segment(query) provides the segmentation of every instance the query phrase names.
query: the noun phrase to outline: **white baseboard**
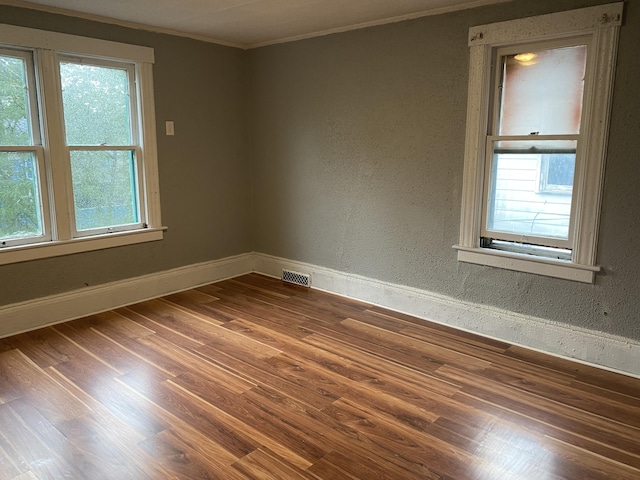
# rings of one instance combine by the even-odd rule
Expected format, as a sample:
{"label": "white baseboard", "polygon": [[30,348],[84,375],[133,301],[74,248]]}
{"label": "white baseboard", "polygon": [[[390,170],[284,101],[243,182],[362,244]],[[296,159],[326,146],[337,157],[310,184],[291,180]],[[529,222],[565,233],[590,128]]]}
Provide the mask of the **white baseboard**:
{"label": "white baseboard", "polygon": [[84,288],[56,295],[0,307],[0,338],[51,325],[158,297],[251,272],[253,271],[253,254],[245,254],[214,261],[192,265],[97,286]]}
{"label": "white baseboard", "polygon": [[640,378],[640,342],[626,338],[589,330],[496,308],[465,302],[423,290],[380,281],[309,264],[261,254],[254,254],[254,265],[255,271],[279,278],[283,268],[311,275],[311,287],[348,297],[428,320],[535,350],[630,375]]}
{"label": "white baseboard", "polygon": [[640,343],[626,338],[602,333],[482,305],[473,304],[423,290],[385,282],[309,264],[257,253],[248,253],[241,255],[152,274],[11,305],[0,307],[0,338],[154,298],[251,272],[256,272],[279,278],[284,268],[310,275],[313,288],[355,299],[499,340],[626,374],[640,377]]}

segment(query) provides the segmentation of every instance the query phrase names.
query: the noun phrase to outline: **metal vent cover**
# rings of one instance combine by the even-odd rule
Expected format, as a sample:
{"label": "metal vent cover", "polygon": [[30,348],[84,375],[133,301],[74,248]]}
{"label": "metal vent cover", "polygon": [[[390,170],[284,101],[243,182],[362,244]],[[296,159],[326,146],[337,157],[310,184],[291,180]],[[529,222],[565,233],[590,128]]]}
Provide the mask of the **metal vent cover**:
{"label": "metal vent cover", "polygon": [[306,287],[310,287],[310,275],[283,269],[282,272],[282,281]]}

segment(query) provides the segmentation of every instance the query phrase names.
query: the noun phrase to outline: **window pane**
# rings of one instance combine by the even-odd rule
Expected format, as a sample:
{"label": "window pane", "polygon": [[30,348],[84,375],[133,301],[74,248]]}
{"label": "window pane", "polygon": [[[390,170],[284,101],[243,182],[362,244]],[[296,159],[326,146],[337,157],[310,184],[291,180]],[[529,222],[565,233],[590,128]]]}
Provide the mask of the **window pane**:
{"label": "window pane", "polygon": [[[560,149],[556,151],[549,146],[542,145],[541,152],[522,153],[522,149],[507,150],[502,144],[515,142],[495,142],[493,159],[489,184],[487,218],[486,228],[493,232],[503,232],[509,234],[568,239],[570,214],[571,210],[573,177],[575,168],[575,141],[564,141],[568,144],[572,144],[573,149]],[[547,142],[553,144],[558,142]]]}
{"label": "window pane", "polygon": [[31,152],[0,152],[0,239],[7,240],[28,237],[38,236],[43,234],[39,193],[37,165],[35,155]]}
{"label": "window pane", "polygon": [[542,158],[540,180],[540,190],[548,192],[567,193],[572,191],[574,179],[575,163],[575,154],[555,154],[553,155],[543,155]]}
{"label": "window pane", "polygon": [[105,228],[136,223],[139,222],[136,181],[134,151],[101,151],[71,151],[71,162],[76,224],[77,231],[92,229]]}
{"label": "window pane", "polygon": [[128,74],[124,69],[73,63],[61,63],[60,68],[67,145],[131,145],[131,138],[129,99]]}
{"label": "window pane", "polygon": [[587,47],[581,45],[510,55],[502,57],[502,77],[501,81],[502,95],[500,108],[499,135],[528,135],[534,132],[541,134],[579,134],[580,127]]}
{"label": "window pane", "polygon": [[0,145],[8,146],[12,145],[19,146],[32,145],[32,136],[29,103],[29,95],[26,64],[23,58],[0,55]]}

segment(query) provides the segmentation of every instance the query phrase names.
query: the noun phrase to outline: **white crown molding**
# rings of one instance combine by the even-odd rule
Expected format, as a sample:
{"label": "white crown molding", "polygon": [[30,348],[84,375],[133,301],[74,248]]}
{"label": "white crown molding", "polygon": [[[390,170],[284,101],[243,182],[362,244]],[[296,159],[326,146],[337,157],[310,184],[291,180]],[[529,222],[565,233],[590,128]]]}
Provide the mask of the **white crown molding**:
{"label": "white crown molding", "polygon": [[306,39],[330,35],[333,34],[394,23],[430,16],[438,15],[500,3],[506,3],[514,0],[477,0],[462,4],[436,8],[388,18],[328,29],[295,36],[286,37],[270,41],[260,42],[247,45],[246,49],[258,48],[271,45],[293,42]]}
{"label": "white crown molding", "polygon": [[36,4],[21,0],[0,0],[0,5],[4,5],[22,8],[78,18],[86,20],[120,26],[128,28],[181,37],[231,47],[243,49],[247,49],[247,45],[238,44],[202,35],[192,34],[184,32],[140,23],[117,19],[110,17],[86,13],[76,11],[52,6]]}
{"label": "white crown molding", "polygon": [[0,0],[0,5],[6,5],[68,16],[141,30],[193,39],[196,40],[245,50],[317,37],[354,30],[410,20],[428,16],[432,16],[499,3],[506,3],[514,0],[476,0],[457,5],[446,6],[383,19],[312,32],[300,35],[280,38],[268,41],[246,44],[231,42],[204,35],[196,34],[135,22],[117,19],[110,17],[80,12],[73,10],[50,6],[37,4],[21,0]]}

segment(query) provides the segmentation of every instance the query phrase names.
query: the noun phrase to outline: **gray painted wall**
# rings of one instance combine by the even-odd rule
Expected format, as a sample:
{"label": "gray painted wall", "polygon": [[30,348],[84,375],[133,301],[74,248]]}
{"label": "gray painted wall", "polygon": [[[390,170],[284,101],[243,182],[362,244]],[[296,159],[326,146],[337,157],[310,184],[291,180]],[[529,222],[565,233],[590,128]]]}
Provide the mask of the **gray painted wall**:
{"label": "gray painted wall", "polygon": [[[594,286],[460,263],[451,247],[458,239],[464,144],[468,64],[467,31],[469,26],[602,3],[588,0],[520,0],[509,3],[269,47],[247,52],[185,39],[0,5],[1,22],[155,47],[156,64],[154,69],[163,224],[170,226],[164,241],[4,266],[0,266],[0,305],[8,304],[246,252],[253,250],[562,322],[640,340],[640,280],[640,220],[637,187],[640,183],[640,103],[636,80],[640,77],[640,5],[630,1],[621,33],[598,257],[604,271]],[[164,120],[176,121],[176,137],[163,136]]]}
{"label": "gray painted wall", "polygon": [[640,95],[636,84],[640,75],[640,4],[629,2],[621,35],[606,176],[598,259],[604,270],[594,286],[457,262],[452,246],[458,242],[463,163],[468,72],[467,34],[469,26],[603,3],[596,1],[525,0],[263,48],[250,52],[254,205],[254,250],[265,253],[434,292],[465,300],[640,340],[640,216],[638,210],[640,131]]}
{"label": "gray painted wall", "polygon": [[[246,51],[196,41],[22,9],[0,6],[0,22],[153,47],[155,52],[154,74],[162,219],[169,228],[163,241],[9,265],[0,266],[0,305],[7,304],[132,277],[251,251],[250,230],[249,161],[246,134]],[[174,120],[176,134],[173,138],[164,135],[165,120]]]}

